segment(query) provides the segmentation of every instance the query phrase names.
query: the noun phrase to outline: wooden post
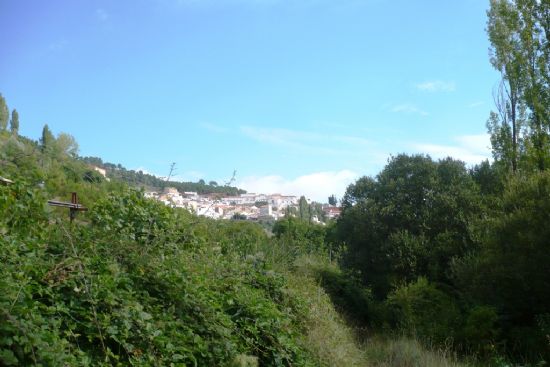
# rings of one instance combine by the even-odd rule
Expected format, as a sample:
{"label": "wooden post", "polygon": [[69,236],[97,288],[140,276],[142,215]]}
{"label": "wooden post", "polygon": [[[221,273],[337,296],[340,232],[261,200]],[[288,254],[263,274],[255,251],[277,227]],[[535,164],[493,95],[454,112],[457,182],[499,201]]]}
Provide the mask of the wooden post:
{"label": "wooden post", "polygon": [[69,208],[70,222],[72,223],[76,216],[77,212],[82,211],[87,211],[88,209],[80,204],[78,204],[77,192],[73,192],[71,195],[71,203],[57,201],[55,200],[50,200],[49,199],[48,204],[52,206],[64,207]]}
{"label": "wooden post", "polygon": [[[72,207],[68,210],[70,210],[70,222],[72,223],[75,217],[76,217],[77,209],[73,207]],[[77,196],[76,192],[72,192],[71,199],[71,203],[76,205],[77,203]]]}

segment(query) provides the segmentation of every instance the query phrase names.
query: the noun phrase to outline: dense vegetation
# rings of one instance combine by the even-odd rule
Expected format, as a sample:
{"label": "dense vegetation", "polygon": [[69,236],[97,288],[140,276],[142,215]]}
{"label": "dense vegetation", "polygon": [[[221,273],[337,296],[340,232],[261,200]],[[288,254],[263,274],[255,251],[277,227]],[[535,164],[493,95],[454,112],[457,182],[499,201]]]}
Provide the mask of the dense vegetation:
{"label": "dense vegetation", "polygon": [[[436,352],[425,352],[417,342],[401,338],[396,342],[377,339],[364,348],[358,342],[355,333],[335,310],[329,294],[347,282],[344,275],[330,259],[337,257],[328,241],[325,227],[310,223],[310,215],[290,217],[276,223],[270,237],[259,224],[242,221],[216,221],[195,216],[184,210],[171,208],[143,197],[143,193],[116,179],[106,181],[77,156],[77,143],[67,134],[53,135],[46,125],[39,143],[5,130],[0,132],[1,175],[12,180],[12,184],[0,185],[0,258],[3,276],[0,282],[0,365],[132,365],[325,366],[396,365],[394,361],[456,365]],[[90,210],[79,214],[71,225],[66,210],[46,206],[47,199],[67,200],[73,190]]]}
{"label": "dense vegetation", "polygon": [[491,113],[487,125],[491,138],[494,163],[484,162],[470,169],[461,162],[450,159],[435,161],[427,156],[396,155],[376,177],[363,177],[349,187],[343,200],[343,212],[330,237],[343,250],[342,265],[357,281],[367,296],[358,301],[357,292],[348,292],[346,306],[352,306],[350,312],[363,314],[368,324],[375,328],[397,330],[419,337],[426,342],[455,346],[455,350],[496,361],[510,360],[536,363],[550,360],[550,279],[550,170],[550,3],[546,1],[522,0],[491,0],[487,28],[491,46],[491,63],[503,76],[495,95],[497,111]]}
{"label": "dense vegetation", "polygon": [[[0,186],[0,365],[59,365],[282,366],[456,366],[455,356],[474,365],[544,365],[550,358],[550,159],[549,2],[530,0],[492,0],[487,28],[492,46],[491,62],[502,74],[502,85],[496,97],[497,109],[488,120],[494,159],[470,168],[455,159],[434,160],[428,156],[401,154],[390,158],[385,168],[375,177],[364,177],[349,186],[342,200],[342,216],[325,227],[311,223],[314,210],[303,201],[295,214],[275,223],[270,234],[257,224],[241,221],[214,221],[146,199],[134,186],[163,187],[159,179],[78,155],[78,145],[68,133],[54,136],[46,125],[38,142],[19,136],[19,114],[15,110],[10,114],[4,99],[0,96],[0,176],[11,179]],[[47,199],[66,199],[75,191],[88,210],[70,224],[65,211],[46,206]],[[106,181],[89,164],[108,167],[112,180]],[[219,193],[230,193],[237,189],[221,186]],[[186,186],[184,190],[204,191]]]}
{"label": "dense vegetation", "polygon": [[[498,195],[484,196],[476,179],[480,166],[468,171],[461,162],[448,159],[435,162],[430,157],[401,155],[391,159],[386,167],[375,179],[364,177],[349,187],[345,197],[343,213],[335,228],[335,237],[341,246],[346,245],[341,264],[355,274],[371,296],[355,307],[370,310],[366,318],[371,327],[386,327],[407,332],[431,343],[453,343],[458,350],[486,356],[505,354],[514,359],[537,361],[549,358],[548,328],[550,275],[548,271],[550,236],[548,222],[550,218],[550,172],[534,172],[527,176],[507,177],[507,182],[502,182],[503,192]],[[483,169],[495,170],[495,165]]]}
{"label": "dense vegetation", "polygon": [[[55,147],[56,138],[37,143],[2,131],[2,174],[14,181],[12,185],[0,186],[0,255],[4,276],[0,282],[0,360],[3,365],[27,365],[38,363],[45,365],[226,365],[233,363],[240,365],[256,360],[262,365],[316,365],[315,360],[299,342],[304,310],[300,300],[285,293],[285,278],[271,269],[259,250],[269,242],[266,233],[257,225],[246,222],[218,222],[197,217],[183,210],[177,210],[144,198],[142,193],[117,182],[86,180],[86,165],[61,150],[47,149]],[[77,190],[90,211],[82,215],[71,225],[66,218],[67,213],[50,209],[44,203],[53,196],[66,197],[67,190]]]}

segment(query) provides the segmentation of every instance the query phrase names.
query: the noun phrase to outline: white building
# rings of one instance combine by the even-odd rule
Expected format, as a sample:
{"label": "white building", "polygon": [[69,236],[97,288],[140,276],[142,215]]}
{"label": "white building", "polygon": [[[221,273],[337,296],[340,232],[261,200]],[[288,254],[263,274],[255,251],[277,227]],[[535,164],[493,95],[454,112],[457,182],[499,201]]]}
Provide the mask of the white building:
{"label": "white building", "polygon": [[274,218],[273,209],[271,204],[266,204],[268,205],[261,206],[259,209],[258,217],[260,218],[263,217],[269,217]]}

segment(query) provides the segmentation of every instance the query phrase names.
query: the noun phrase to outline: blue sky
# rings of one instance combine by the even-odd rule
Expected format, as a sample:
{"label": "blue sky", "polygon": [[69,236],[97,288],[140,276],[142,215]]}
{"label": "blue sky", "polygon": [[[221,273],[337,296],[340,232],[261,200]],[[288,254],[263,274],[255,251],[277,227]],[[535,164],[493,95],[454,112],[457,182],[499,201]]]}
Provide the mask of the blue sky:
{"label": "blue sky", "polygon": [[55,133],[70,132],[79,142],[81,154],[166,176],[171,162],[176,162],[178,179],[226,181],[236,168],[238,185],[252,191],[304,194],[320,201],[333,193],[341,198],[347,184],[364,175],[376,175],[392,153],[428,153],[436,158],[450,155],[472,164],[490,156],[485,124],[492,106],[492,90],[499,77],[489,64],[485,25],[488,2],[480,0],[443,1],[429,0],[99,0],[77,1],[6,0],[0,1],[0,90],[10,106],[19,110],[22,134],[37,139],[45,122]]}

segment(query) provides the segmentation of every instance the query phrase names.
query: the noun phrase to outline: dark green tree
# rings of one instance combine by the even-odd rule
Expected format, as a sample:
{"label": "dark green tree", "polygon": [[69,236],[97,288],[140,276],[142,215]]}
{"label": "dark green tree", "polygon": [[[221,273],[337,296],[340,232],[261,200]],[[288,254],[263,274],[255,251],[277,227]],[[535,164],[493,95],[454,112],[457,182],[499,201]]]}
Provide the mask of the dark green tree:
{"label": "dark green tree", "polygon": [[372,287],[377,297],[384,298],[396,284],[413,281],[420,276],[424,276],[430,281],[450,283],[449,275],[447,270],[452,259],[473,250],[475,243],[470,232],[470,227],[473,217],[480,214],[480,200],[477,187],[462,162],[449,159],[434,162],[430,157],[400,155],[391,159],[389,163],[375,179],[364,177],[348,188],[343,200],[343,212],[337,223],[337,237],[349,248],[343,259],[346,266],[360,271],[366,284]]}
{"label": "dark green tree", "polygon": [[306,221],[310,221],[311,219],[311,214],[310,207],[308,203],[306,198],[302,195],[299,200],[299,206],[298,204],[299,210],[299,218]]}
{"label": "dark green tree", "polygon": [[10,123],[10,127],[11,133],[15,136],[17,136],[19,131],[19,115],[16,109],[15,108],[12,112]]}
{"label": "dark green tree", "polygon": [[547,337],[550,333],[550,320],[549,316],[550,304],[550,276],[547,269],[550,262],[550,202],[550,173],[546,171],[526,177],[521,176],[511,179],[502,197],[502,208],[484,221],[481,241],[482,245],[477,253],[453,264],[455,278],[463,293],[471,297],[470,302],[491,306],[498,311],[503,337],[513,353],[517,355],[530,355],[531,359],[540,357],[541,352],[546,358],[550,357]]}
{"label": "dark green tree", "polygon": [[40,142],[42,151],[45,152],[50,149],[53,149],[53,146],[55,142],[55,138],[48,126],[46,123],[43,128],[41,137]]}
{"label": "dark green tree", "polygon": [[337,199],[335,195],[334,194],[328,197],[328,201],[329,205],[334,206],[338,205],[337,204]]}

